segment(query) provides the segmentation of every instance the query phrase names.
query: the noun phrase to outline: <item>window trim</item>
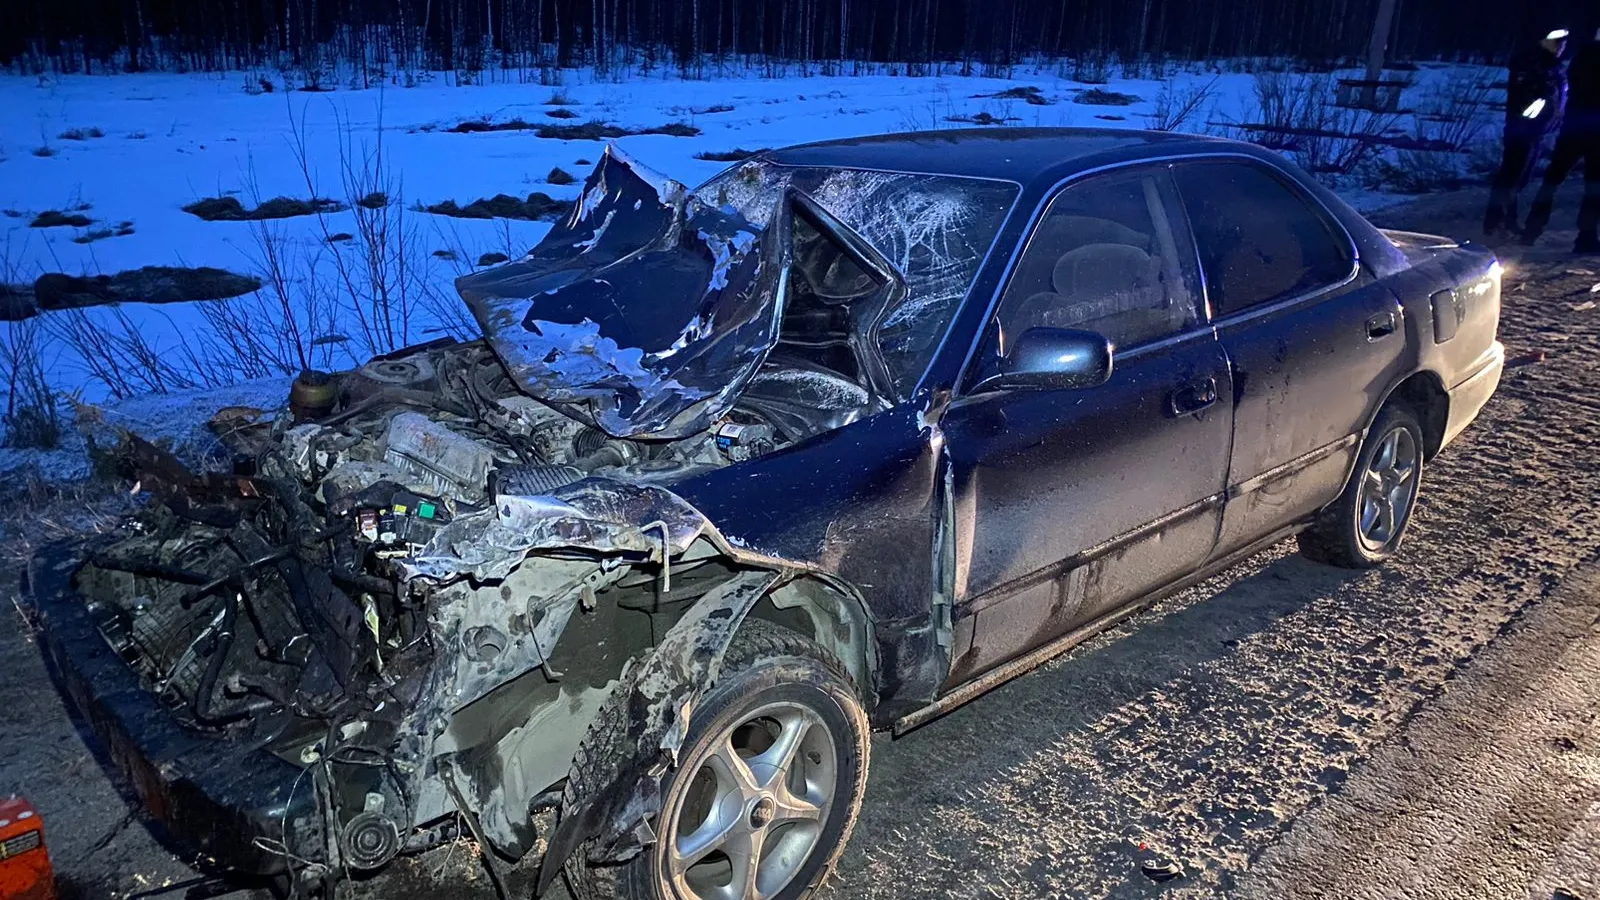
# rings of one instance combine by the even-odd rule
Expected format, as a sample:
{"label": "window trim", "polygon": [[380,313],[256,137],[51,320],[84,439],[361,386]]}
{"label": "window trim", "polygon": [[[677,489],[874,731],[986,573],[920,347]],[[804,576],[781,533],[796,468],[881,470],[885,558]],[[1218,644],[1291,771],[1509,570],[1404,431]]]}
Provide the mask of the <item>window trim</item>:
{"label": "window trim", "polygon": [[[1160,229],[1164,223],[1167,229],[1166,242],[1172,244],[1174,253],[1171,263],[1181,270],[1186,262],[1177,251],[1178,237],[1172,218],[1174,213],[1183,213],[1183,228],[1188,229],[1187,211],[1182,205],[1176,184],[1172,182],[1168,164],[1154,162],[1146,165],[1133,165],[1094,175],[1054,189],[1046,198],[1038,215],[1033,219],[1016,255],[1016,261],[1020,261],[1030,251],[1054,205],[1070,191],[1097,181],[1120,177],[1163,177],[1168,181],[1171,197],[1164,196],[1159,186],[1157,199],[1165,210],[1164,222],[1159,221],[1152,210],[1147,209],[1153,230],[1151,240],[1156,243],[1163,270],[1168,267]],[[1192,296],[1186,278],[1183,282],[1185,299],[1194,315],[1194,321],[1177,331],[1126,345],[1114,343],[1115,353],[1131,352],[1152,344],[1162,343],[1208,324],[1208,303],[1204,294],[1204,283],[1202,278],[1200,296]],[[984,323],[979,347],[989,343],[988,337],[999,323],[999,313],[1004,310],[1008,295],[1016,277],[1016,265],[1005,274],[1005,283],[999,293],[999,299]],[[1180,203],[1176,210],[1167,207],[1169,200]],[[1140,185],[1143,202],[1148,205],[1149,199]],[[1191,232],[1189,243],[1194,246]],[[1148,176],[1142,171],[1148,169]]]}
{"label": "window trim", "polygon": [[1362,271],[1359,248],[1345,224],[1310,191],[1271,165],[1257,158],[1241,154],[1231,158],[1244,160],[1246,165],[1264,171],[1267,176],[1334,226],[1332,233],[1336,243],[1341,236],[1350,254],[1351,266],[1349,273],[1334,281],[1278,298],[1254,304],[1223,316],[1216,316],[1216,304],[1212,302],[1210,281],[1199,246],[1189,202],[1176,178],[1176,169],[1187,162],[1202,165],[1220,160],[1229,161],[1226,157],[1199,156],[1183,158],[1169,164],[1179,201],[1182,205],[1200,275],[1205,305],[1213,326],[1218,330],[1271,314],[1344,288],[1356,280]]}
{"label": "window trim", "polygon": [[[974,381],[974,369],[1003,295],[1020,258],[1022,246],[1032,234],[1048,203],[1061,189],[1075,181],[1125,168],[1161,163],[1169,168],[1183,161],[1218,159],[1243,159],[1275,170],[1272,162],[1236,149],[1158,155],[1110,163],[1077,171],[1059,179],[1046,190],[1027,220],[1023,238],[1015,245],[992,295],[986,304],[982,324],[972,338],[952,384],[953,397],[966,396]],[[1319,198],[1307,191],[1315,205],[1336,222],[1356,253],[1351,281],[1359,274],[1361,264],[1358,245],[1347,227]],[[1199,259],[1197,242],[1191,241],[1196,253],[1196,261],[1208,316],[1211,308],[1204,268]],[[1208,319],[1189,332],[1175,336],[1179,337],[1208,332],[1215,338],[1218,322]],[[984,261],[985,266],[1000,243],[997,237]],[[1016,213],[1018,204],[1014,203],[1001,230]],[[940,344],[941,353],[948,344],[949,333]],[[1144,346],[1141,350],[1167,345],[1158,343]],[[1188,211],[1185,203],[1184,214],[1188,225]]]}

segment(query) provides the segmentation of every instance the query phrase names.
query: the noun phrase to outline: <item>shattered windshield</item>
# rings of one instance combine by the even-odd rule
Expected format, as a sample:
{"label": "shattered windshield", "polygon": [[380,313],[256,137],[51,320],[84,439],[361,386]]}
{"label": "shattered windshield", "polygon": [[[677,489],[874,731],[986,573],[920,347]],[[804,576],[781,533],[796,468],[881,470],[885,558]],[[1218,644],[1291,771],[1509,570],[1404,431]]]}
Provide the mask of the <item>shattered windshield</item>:
{"label": "shattered windshield", "polygon": [[814,167],[790,167],[755,161],[723,172],[693,192],[700,201],[715,207],[731,207],[749,221],[764,222],[789,186],[799,189],[869,242],[901,272],[909,289],[903,298],[885,311],[879,334],[880,348],[895,386],[904,397],[922,377],[1018,193],[1016,184],[962,177]]}

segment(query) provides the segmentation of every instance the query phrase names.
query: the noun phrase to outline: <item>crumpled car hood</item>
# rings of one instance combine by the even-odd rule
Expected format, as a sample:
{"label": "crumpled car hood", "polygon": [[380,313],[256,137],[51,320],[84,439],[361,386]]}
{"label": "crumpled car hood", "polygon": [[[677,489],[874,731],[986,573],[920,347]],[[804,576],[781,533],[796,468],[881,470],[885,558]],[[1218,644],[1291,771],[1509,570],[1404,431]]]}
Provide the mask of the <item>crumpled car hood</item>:
{"label": "crumpled car hood", "polygon": [[776,340],[781,312],[781,263],[777,249],[760,247],[764,229],[730,210],[716,210],[690,196],[684,185],[659,176],[609,146],[568,218],[559,224],[521,261],[457,279],[457,287],[494,350],[522,390],[616,437],[681,438],[704,430],[727,413]]}

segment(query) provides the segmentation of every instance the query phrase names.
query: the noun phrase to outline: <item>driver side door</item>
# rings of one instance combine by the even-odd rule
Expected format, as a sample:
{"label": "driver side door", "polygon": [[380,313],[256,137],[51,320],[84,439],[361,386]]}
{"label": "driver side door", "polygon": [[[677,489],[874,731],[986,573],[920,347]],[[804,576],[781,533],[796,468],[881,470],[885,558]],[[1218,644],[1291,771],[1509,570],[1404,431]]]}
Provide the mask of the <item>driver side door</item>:
{"label": "driver side door", "polygon": [[1204,313],[1195,255],[1164,164],[1120,170],[1067,185],[1047,203],[1007,281],[973,384],[994,370],[1017,335],[1032,327],[1079,329],[1103,334],[1115,344],[1110,380],[1093,388],[987,390],[955,399],[942,421],[952,469],[956,556],[953,667],[948,686],[954,686],[1198,568],[1212,554],[1220,523],[1232,430],[1229,367]]}

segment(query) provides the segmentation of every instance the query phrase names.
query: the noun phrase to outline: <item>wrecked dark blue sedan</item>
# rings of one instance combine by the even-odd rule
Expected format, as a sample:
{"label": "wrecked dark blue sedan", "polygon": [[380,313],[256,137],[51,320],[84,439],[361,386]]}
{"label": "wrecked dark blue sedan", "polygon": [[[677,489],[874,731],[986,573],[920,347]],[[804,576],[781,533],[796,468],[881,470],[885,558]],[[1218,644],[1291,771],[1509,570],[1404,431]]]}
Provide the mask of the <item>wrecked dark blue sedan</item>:
{"label": "wrecked dark blue sedan", "polygon": [[608,151],[574,209],[525,259],[459,281],[483,338],[407,349],[346,373],[303,373],[277,415],[215,422],[233,469],[199,473],[131,436],[119,456],[151,500],[117,531],[44,550],[29,566],[27,594],[63,683],[157,818],[220,865],[334,895],[350,876],[460,837],[477,839],[493,872],[537,854],[541,890],[564,871],[579,898],[799,898],[821,883],[838,857],[863,798],[871,729],[907,730],[1026,671],[1172,591],[1294,533],[1307,556],[1336,566],[1373,567],[1400,549],[1427,466],[1476,416],[1500,380],[1500,267],[1488,251],[1427,236],[1380,231],[1279,157],[1244,144],[1160,134],[1063,130],[912,133],[763,152],[692,191]]}

